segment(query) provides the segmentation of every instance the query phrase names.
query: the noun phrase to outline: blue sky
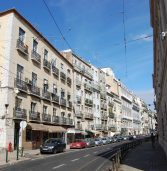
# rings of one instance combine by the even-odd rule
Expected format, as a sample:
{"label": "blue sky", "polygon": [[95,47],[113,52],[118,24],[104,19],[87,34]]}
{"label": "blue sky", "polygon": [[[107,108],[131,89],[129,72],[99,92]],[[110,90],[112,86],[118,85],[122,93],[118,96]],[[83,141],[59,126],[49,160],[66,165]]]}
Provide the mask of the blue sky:
{"label": "blue sky", "polygon": [[[115,73],[116,77],[120,79],[127,87],[138,95],[145,99],[147,103],[152,103],[153,101],[152,79],[153,65],[153,61],[152,38],[144,39],[127,44],[127,51],[126,58],[124,51],[123,34],[122,9],[122,4],[123,0],[45,0],[52,12],[61,30],[75,52],[98,67],[112,67]],[[47,10],[42,0],[30,0],[26,1],[20,0],[0,0],[0,10],[3,11],[10,8],[15,8],[26,18],[44,35],[52,42],[58,50],[68,49],[68,47],[62,39]],[[125,15],[126,37],[127,40],[131,40],[150,35],[152,35],[152,30],[150,26],[149,5],[149,0],[125,0]],[[127,62],[127,71],[126,68],[126,60]]]}

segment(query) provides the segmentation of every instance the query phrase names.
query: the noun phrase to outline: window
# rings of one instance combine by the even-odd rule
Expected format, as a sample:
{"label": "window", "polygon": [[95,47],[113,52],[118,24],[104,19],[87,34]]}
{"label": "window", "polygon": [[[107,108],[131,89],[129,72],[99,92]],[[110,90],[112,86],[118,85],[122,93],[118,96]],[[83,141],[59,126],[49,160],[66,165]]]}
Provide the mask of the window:
{"label": "window", "polygon": [[17,79],[22,80],[23,72],[23,68],[24,70],[23,66],[22,66],[18,64],[17,65]]}
{"label": "window", "polygon": [[36,103],[32,102],[31,103],[31,112],[35,112],[36,110]]}
{"label": "window", "polygon": [[70,69],[67,69],[67,73],[70,74]]}
{"label": "window", "polygon": [[37,52],[37,50],[38,42],[35,40],[33,40],[33,51],[36,52]]}
{"label": "window", "polygon": [[36,74],[32,72],[32,86],[35,87],[37,83],[37,74]]}
{"label": "window", "polygon": [[47,114],[47,106],[43,106],[43,113],[46,114]]}
{"label": "window", "polygon": [[56,116],[57,109],[55,108],[53,108],[53,116]]}
{"label": "window", "polygon": [[25,36],[25,31],[21,28],[19,28],[19,40],[22,42],[24,42]]}
{"label": "window", "polygon": [[64,98],[65,97],[65,93],[63,89],[61,89],[61,98]]}
{"label": "window", "polygon": [[48,58],[48,52],[45,48],[44,50],[44,60],[47,60]]}
{"label": "window", "polygon": [[22,99],[21,99],[17,97],[16,96],[15,107],[20,109],[22,104]]}
{"label": "window", "polygon": [[65,116],[65,112],[61,112],[61,116],[64,117]]}
{"label": "window", "polygon": [[61,62],[61,70],[62,68],[63,70],[64,66]]}
{"label": "window", "polygon": [[57,89],[56,84],[53,84],[53,94],[57,94]]}
{"label": "window", "polygon": [[44,93],[47,92],[48,88],[48,80],[44,79],[44,86],[43,84]]}

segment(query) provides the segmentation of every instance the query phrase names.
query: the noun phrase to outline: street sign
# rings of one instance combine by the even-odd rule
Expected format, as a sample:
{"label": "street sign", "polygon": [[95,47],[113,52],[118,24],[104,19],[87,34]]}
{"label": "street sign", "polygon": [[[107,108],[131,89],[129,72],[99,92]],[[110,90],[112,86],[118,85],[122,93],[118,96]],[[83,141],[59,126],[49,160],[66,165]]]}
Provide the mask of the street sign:
{"label": "street sign", "polygon": [[27,125],[27,122],[25,121],[21,121],[20,124],[20,128],[25,129]]}

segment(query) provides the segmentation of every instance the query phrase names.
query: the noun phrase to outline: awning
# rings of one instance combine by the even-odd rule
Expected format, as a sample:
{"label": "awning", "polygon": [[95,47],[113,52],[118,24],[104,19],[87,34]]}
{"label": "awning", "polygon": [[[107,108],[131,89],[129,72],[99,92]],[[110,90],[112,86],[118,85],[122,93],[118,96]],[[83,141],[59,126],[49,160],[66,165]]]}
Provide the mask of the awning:
{"label": "awning", "polygon": [[[55,126],[47,125],[48,129],[49,134],[50,133],[61,132],[66,132],[66,129],[60,126]],[[45,124],[45,126],[46,126],[46,125]]]}
{"label": "awning", "polygon": [[40,131],[44,131],[48,132],[48,127],[46,125],[34,123],[28,123],[28,126],[30,126],[32,130]]}
{"label": "awning", "polygon": [[85,132],[87,132],[89,134],[93,134],[95,133],[91,131],[93,130],[85,130]]}
{"label": "awning", "polygon": [[79,133],[83,133],[81,131],[76,129],[70,128],[67,130],[67,133],[70,133],[74,134]]}
{"label": "awning", "polygon": [[94,130],[91,131],[95,134],[101,134],[102,132]]}
{"label": "awning", "polygon": [[30,126],[32,130],[41,131],[50,132],[48,133],[61,132],[66,132],[66,129],[62,128],[64,127],[58,126],[46,125],[34,123],[28,123],[28,126]]}

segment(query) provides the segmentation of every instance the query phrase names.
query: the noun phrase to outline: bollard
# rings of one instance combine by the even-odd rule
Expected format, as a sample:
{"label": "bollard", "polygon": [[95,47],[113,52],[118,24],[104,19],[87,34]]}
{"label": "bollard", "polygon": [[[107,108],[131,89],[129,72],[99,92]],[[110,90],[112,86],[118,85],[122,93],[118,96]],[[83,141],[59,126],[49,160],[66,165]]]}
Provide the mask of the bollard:
{"label": "bollard", "polygon": [[16,159],[19,160],[19,147],[17,145],[17,154]]}
{"label": "bollard", "polygon": [[6,164],[8,161],[8,150],[6,148]]}
{"label": "bollard", "polygon": [[22,146],[21,151],[21,157],[23,157],[23,153],[24,149]]}

